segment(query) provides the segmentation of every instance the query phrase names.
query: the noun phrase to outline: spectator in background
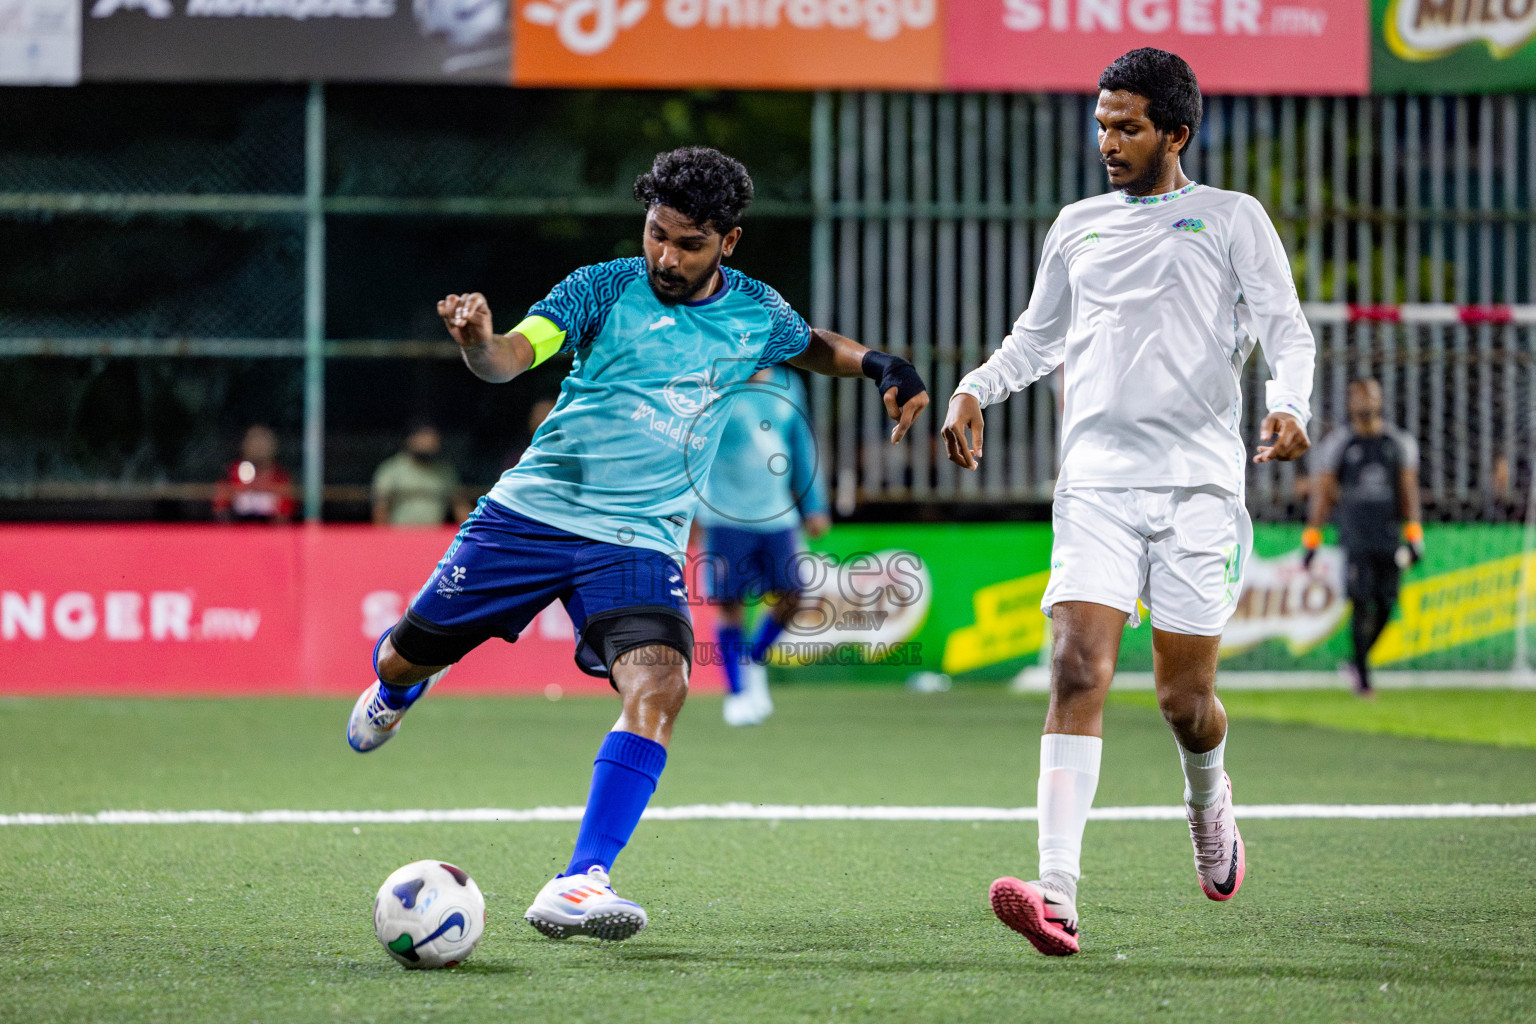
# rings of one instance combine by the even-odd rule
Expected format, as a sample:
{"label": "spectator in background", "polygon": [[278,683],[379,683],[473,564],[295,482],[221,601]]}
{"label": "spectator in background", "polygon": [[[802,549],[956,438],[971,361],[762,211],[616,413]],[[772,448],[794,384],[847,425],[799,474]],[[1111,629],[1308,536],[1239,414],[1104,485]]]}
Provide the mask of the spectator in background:
{"label": "spectator in background", "polygon": [[503,470],[509,469],[518,463],[522,455],[531,444],[540,427],[553,410],[556,404],[555,399],[541,398],[533,403],[528,414],[526,432],[517,437],[503,459]]}
{"label": "spectator in background", "polygon": [[1351,381],[1347,394],[1348,424],[1330,433],[1313,452],[1313,482],[1308,524],[1303,536],[1304,564],[1308,569],[1322,541],[1321,529],[1336,507],[1340,546],[1346,557],[1346,592],[1352,603],[1353,661],[1339,666],[1361,697],[1374,695],[1366,659],[1387,623],[1398,596],[1399,571],[1421,560],[1423,549],[1418,472],[1418,444],[1411,434],[1384,422],[1381,385],[1371,378]]}
{"label": "spectator in background", "polygon": [[470,505],[463,495],[456,470],[440,458],[442,441],[439,431],[430,422],[418,421],[411,425],[403,449],[379,465],[372,480],[373,502],[373,522],[377,525],[404,526],[436,526],[444,524],[450,511],[455,521],[462,522],[470,513]]}
{"label": "spectator in background", "polygon": [[1523,494],[1515,485],[1516,467],[1512,466],[1509,456],[1497,451],[1493,460],[1491,476],[1485,489],[1483,506],[1478,517],[1487,522],[1518,522],[1526,518],[1527,509]]}
{"label": "spectator in background", "polygon": [[214,487],[213,512],[220,522],[287,523],[292,520],[295,505],[291,476],[277,461],[278,443],[275,433],[268,426],[257,424],[248,428],[241,442],[240,458],[231,464],[225,477]]}

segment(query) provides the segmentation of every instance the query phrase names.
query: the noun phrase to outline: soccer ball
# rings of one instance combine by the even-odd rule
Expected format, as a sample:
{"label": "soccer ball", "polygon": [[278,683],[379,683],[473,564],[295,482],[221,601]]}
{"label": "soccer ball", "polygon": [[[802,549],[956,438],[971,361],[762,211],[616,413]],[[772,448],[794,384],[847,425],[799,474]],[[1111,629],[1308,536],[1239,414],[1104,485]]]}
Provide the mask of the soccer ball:
{"label": "soccer ball", "polygon": [[425,969],[457,966],[467,958],[481,939],[486,919],[485,901],[476,883],[459,867],[434,860],[422,860],[405,865],[390,875],[382,885],[374,901],[374,921],[377,938],[395,960],[408,969]]}

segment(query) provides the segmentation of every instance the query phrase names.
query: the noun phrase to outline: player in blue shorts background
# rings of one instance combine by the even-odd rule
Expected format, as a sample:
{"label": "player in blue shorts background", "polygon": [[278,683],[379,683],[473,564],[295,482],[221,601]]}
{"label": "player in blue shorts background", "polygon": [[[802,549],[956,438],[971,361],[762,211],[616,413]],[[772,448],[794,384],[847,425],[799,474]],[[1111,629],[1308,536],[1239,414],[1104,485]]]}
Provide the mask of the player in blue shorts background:
{"label": "player in blue shorts background", "polygon": [[694,641],[681,565],[690,523],[736,393],[756,371],[786,361],[811,372],[876,379],[897,443],[930,399],[909,362],[808,325],[772,288],[721,265],[741,239],[740,219],[754,192],[743,165],[713,149],[687,148],[661,154],[635,184],[635,198],[645,206],[644,256],[583,267],[562,280],[510,333],[497,334],[483,294],[449,295],[437,306],[469,369],[484,381],[505,382],[563,350],[576,356],[554,408],[519,461],[480,502],[400,621],[381,637],[374,651],[375,682],[359,697],[348,722],[348,742],[363,753],[395,736],[403,714],[473,648],[494,636],[511,642],[550,601],[562,600],[576,628],[576,661],[588,673],[607,677],[622,700],[622,714],[599,748],[573,855],[565,871],[543,887],[524,916],[537,930],[556,939],[582,934],[610,940],[627,939],[647,924],[644,909],[613,894],[608,873],[640,820],[666,762],[673,725],[685,699]]}
{"label": "player in blue shorts background", "polygon": [[[804,578],[800,526],[812,537],[822,536],[831,524],[804,387],[797,375],[782,365],[759,370],[738,396],[723,431],[718,454],[700,500],[697,522],[705,528],[698,574],[716,610],[720,660],[731,690],[723,707],[725,721],[732,726],[758,725],[773,713],[765,666],[773,643],[794,620],[801,603]],[[759,616],[751,642],[744,640],[745,605],[761,601],[770,596],[774,603]]]}

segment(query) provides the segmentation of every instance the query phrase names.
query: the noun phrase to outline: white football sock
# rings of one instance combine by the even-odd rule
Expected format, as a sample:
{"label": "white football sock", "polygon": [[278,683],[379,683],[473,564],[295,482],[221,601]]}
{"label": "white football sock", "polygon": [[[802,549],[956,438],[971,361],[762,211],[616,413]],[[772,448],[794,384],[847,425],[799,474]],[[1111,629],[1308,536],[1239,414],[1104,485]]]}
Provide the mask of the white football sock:
{"label": "white football sock", "polygon": [[1042,879],[1048,874],[1067,877],[1073,882],[1071,895],[1075,898],[1075,883],[1079,877],[1082,837],[1097,785],[1101,762],[1102,738],[1062,734],[1044,734],[1041,740],[1040,772],[1037,790],[1040,870]]}
{"label": "white football sock", "polygon": [[1211,806],[1220,800],[1225,789],[1224,752],[1226,736],[1212,750],[1202,753],[1193,753],[1177,742],[1186,783],[1184,793],[1184,801],[1191,806],[1202,809]]}

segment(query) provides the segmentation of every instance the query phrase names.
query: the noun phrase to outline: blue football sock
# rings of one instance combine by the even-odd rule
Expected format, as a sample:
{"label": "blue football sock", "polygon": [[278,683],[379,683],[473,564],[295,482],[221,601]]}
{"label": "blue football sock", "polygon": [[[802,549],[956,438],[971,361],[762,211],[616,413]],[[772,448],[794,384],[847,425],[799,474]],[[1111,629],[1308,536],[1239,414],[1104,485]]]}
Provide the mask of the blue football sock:
{"label": "blue football sock", "polygon": [[661,744],[632,733],[612,730],[605,738],[595,760],[590,792],[576,842],[575,851],[564,875],[584,873],[593,865],[600,865],[610,871],[618,854],[628,842],[646,807],[666,762],[667,750]]}
{"label": "blue football sock", "polygon": [[373,653],[372,662],[376,677],[379,679],[381,695],[386,706],[398,710],[410,706],[420,694],[423,683],[418,683],[407,686],[394,686],[382,680],[378,672],[378,661],[379,651],[385,638],[389,635],[392,627],[384,632],[376,643]]}
{"label": "blue football sock", "polygon": [[742,688],[741,675],[741,655],[744,649],[742,633],[740,626],[721,625],[718,629],[718,634],[722,664],[727,680],[730,694],[739,694]]}
{"label": "blue football sock", "polygon": [[766,614],[758,627],[751,647],[750,656],[752,662],[756,664],[764,664],[767,660],[770,648],[784,630],[783,624],[772,614]]}

